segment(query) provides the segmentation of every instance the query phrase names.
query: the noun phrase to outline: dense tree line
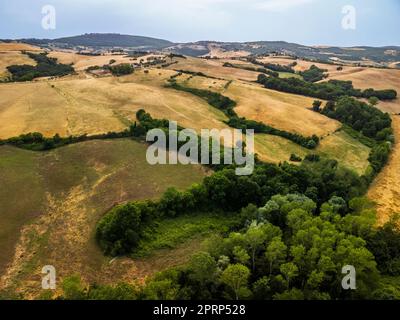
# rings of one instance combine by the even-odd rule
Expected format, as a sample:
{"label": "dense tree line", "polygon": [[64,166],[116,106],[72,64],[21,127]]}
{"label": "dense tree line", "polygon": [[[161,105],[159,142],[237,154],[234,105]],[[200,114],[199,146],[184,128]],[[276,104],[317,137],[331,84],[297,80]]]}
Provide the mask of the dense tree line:
{"label": "dense tree line", "polygon": [[122,63],[124,64],[120,64],[113,66],[107,66],[107,67],[111,72],[113,75],[118,76],[128,75],[133,73],[134,72],[134,68],[131,64],[127,63]]}
{"label": "dense tree line", "polygon": [[300,193],[305,194],[320,205],[334,196],[343,198],[345,202],[356,196],[362,195],[366,191],[367,185],[366,179],[359,177],[349,170],[339,167],[337,162],[333,160],[322,160],[318,162],[305,162],[299,166],[292,165],[285,163],[280,165],[268,164],[258,164],[251,176],[237,176],[234,169],[228,168],[217,171],[211,176],[205,178],[203,184],[194,186],[187,191],[181,192],[173,189],[168,190],[158,202],[134,203],[117,207],[108,213],[100,222],[97,229],[97,239],[105,253],[112,255],[126,254],[134,251],[140,238],[157,218],[173,217],[184,214],[191,214],[195,212],[214,211],[237,212],[250,204],[260,206],[276,194]]}
{"label": "dense tree line", "polygon": [[349,126],[355,130],[360,132],[364,135],[375,140],[380,141],[388,140],[393,134],[391,126],[392,121],[389,114],[385,113],[374,107],[350,97],[341,97],[336,103],[332,102],[328,103],[323,109],[321,113],[329,117],[337,120]]}
{"label": "dense tree line", "polygon": [[391,100],[396,99],[398,93],[394,90],[381,90],[367,89],[363,91],[359,89],[355,89],[351,81],[330,80],[326,82],[314,83],[291,77],[292,78],[284,78],[268,77],[264,74],[260,74],[257,81],[265,86],[266,88],[275,90],[307,96],[325,100],[336,100],[343,96],[351,96],[359,98],[366,98],[375,97],[381,100]]}
{"label": "dense tree line", "polygon": [[[337,196],[332,196],[320,206],[307,196],[297,193],[289,193],[272,196],[261,205],[249,205],[240,210],[241,228],[224,236],[216,235],[207,240],[203,251],[193,255],[187,265],[166,270],[155,275],[142,286],[136,283],[111,286],[84,286],[78,277],[74,276],[65,279],[62,285],[64,299],[141,299],[145,300],[204,299],[232,300],[239,299],[278,300],[379,299],[392,299],[400,295],[399,289],[385,283],[379,273],[399,275],[399,248],[400,234],[393,223],[377,230],[374,227],[376,216],[373,205],[366,198],[354,198],[348,202]],[[343,277],[342,268],[347,265],[355,266],[357,274],[357,290],[344,290],[341,283]],[[134,235],[128,234],[131,239],[135,239]]]}
{"label": "dense tree line", "polygon": [[19,82],[26,81],[30,81],[36,78],[40,77],[63,76],[73,73],[74,71],[73,67],[69,65],[57,63],[57,59],[48,57],[46,53],[41,53],[37,54],[26,52],[29,57],[37,62],[37,66],[25,65],[12,65],[7,67],[7,69],[11,74],[11,81],[15,81]]}
{"label": "dense tree line", "polygon": [[320,81],[324,79],[328,76],[326,73],[329,70],[323,69],[321,69],[314,65],[312,65],[309,69],[298,73],[303,77],[303,78],[305,81],[310,82],[316,82]]}
{"label": "dense tree line", "polygon": [[114,139],[120,138],[131,137],[132,133],[128,130],[120,132],[110,132],[103,134],[92,135],[90,136],[86,135],[63,137],[57,134],[52,137],[48,138],[37,132],[25,134],[0,141],[0,145],[11,145],[20,148],[35,151],[44,151],[53,149],[65,146],[71,144],[78,143],[91,140]]}

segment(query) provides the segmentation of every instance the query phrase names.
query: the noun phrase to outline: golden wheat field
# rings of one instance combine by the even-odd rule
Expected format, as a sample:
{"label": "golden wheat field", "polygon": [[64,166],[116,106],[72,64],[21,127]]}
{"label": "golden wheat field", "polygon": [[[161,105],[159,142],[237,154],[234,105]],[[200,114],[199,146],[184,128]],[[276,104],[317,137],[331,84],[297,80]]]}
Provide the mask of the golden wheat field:
{"label": "golden wheat field", "polygon": [[225,81],[210,79],[202,77],[186,77],[184,81],[188,85],[205,89],[212,89],[220,92],[238,103],[235,109],[238,115],[250,119],[260,121],[280,129],[297,133],[308,136],[315,134],[319,136],[323,136],[333,132],[340,127],[340,123],[312,111],[311,109],[314,99],[297,95],[289,94],[263,88],[257,84],[246,83],[242,81],[235,81],[228,83]]}
{"label": "golden wheat field", "polygon": [[45,81],[25,83],[13,83],[0,85],[0,120],[3,124],[0,129],[0,138],[6,138],[29,132],[40,132],[47,136],[52,136],[57,133],[63,136],[73,135],[102,133],[112,131],[123,131],[135,118],[136,111],[143,108],[157,118],[166,118],[177,121],[180,125],[190,128],[198,129],[207,128],[222,128],[227,127],[220,121],[226,119],[223,114],[199,98],[170,89],[164,88],[165,80],[175,72],[158,70],[152,70],[147,74],[140,72],[131,76],[120,78],[97,78]]}

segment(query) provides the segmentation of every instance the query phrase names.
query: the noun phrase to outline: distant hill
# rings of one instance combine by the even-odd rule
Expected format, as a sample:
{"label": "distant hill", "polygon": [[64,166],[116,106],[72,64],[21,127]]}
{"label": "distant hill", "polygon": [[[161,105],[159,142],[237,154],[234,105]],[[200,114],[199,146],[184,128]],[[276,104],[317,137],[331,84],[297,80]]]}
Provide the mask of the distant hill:
{"label": "distant hill", "polygon": [[[258,55],[274,53],[309,59],[324,62],[334,62],[334,61],[374,65],[379,66],[386,66],[390,64],[397,64],[400,60],[400,47],[395,46],[381,47],[372,47],[366,46],[352,47],[316,46],[308,46],[280,41],[229,42],[202,41],[187,43],[173,43],[167,40],[138,36],[125,35],[112,33],[101,34],[99,33],[91,33],[82,35],[55,39],[23,39],[17,40],[26,43],[41,46],[51,46],[67,47],[82,46],[96,48],[110,48],[114,47],[125,48],[132,48],[138,50],[163,50],[169,52],[191,56],[215,56],[215,52],[228,52],[232,53],[239,52],[243,55]],[[2,40],[5,41],[14,41],[12,40]]]}
{"label": "distant hill", "polygon": [[400,61],[400,47],[393,46],[387,47],[371,47],[367,46],[353,47],[315,46],[307,46],[294,43],[290,43],[282,41],[264,41],[239,43],[235,42],[228,43],[224,42],[199,41],[185,44],[176,44],[165,49],[180,54],[187,54],[195,56],[213,55],[211,48],[217,48],[223,52],[238,52],[236,51],[246,52],[250,55],[258,55],[263,54],[276,53],[327,62],[340,60],[346,62],[363,62],[371,61],[377,63],[387,63]]}
{"label": "distant hill", "polygon": [[67,37],[50,40],[48,39],[22,39],[22,41],[32,44],[42,45],[47,44],[59,44],[71,46],[101,47],[115,47],[130,48],[153,49],[161,49],[174,44],[172,42],[165,40],[148,37],[126,35],[110,33],[104,34],[92,33],[77,36]]}

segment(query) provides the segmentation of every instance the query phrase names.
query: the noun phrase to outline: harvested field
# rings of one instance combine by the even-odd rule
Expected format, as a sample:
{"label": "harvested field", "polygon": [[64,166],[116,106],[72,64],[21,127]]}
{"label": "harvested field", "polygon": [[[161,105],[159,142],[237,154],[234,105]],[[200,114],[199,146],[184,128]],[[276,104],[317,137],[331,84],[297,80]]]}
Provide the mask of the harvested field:
{"label": "harvested field", "polygon": [[147,74],[140,72],[130,76],[118,78],[111,77],[107,78],[65,79],[25,83],[14,83],[0,85],[0,122],[4,124],[0,129],[0,138],[6,138],[34,131],[40,132],[47,136],[52,136],[57,133],[63,136],[71,135],[105,133],[111,131],[123,131],[135,118],[136,111],[143,108],[157,118],[166,118],[177,121],[181,125],[188,128],[200,129],[205,128],[222,128],[227,127],[220,121],[226,119],[223,114],[199,98],[164,87],[166,80],[175,72],[160,70],[152,70]]}
{"label": "harvested field", "polygon": [[185,84],[194,87],[217,91],[237,102],[237,106],[235,110],[239,115],[250,119],[263,122],[276,128],[292,132],[296,132],[308,136],[315,134],[319,136],[323,136],[333,132],[340,127],[340,123],[310,110],[314,99],[297,95],[289,94],[263,88],[259,85],[236,81],[229,84],[225,81],[216,80],[202,77],[193,77],[189,80],[186,78]]}

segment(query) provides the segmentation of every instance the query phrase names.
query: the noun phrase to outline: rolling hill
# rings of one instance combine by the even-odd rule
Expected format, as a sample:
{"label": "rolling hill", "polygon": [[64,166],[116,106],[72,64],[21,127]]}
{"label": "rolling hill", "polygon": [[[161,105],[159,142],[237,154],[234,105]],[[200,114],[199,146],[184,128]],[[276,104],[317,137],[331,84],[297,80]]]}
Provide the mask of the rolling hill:
{"label": "rolling hill", "polygon": [[34,45],[49,46],[73,47],[80,46],[96,48],[110,48],[114,47],[147,50],[163,50],[174,53],[197,57],[202,56],[213,56],[221,58],[227,53],[231,56],[263,55],[268,54],[275,53],[326,62],[338,61],[344,63],[356,63],[377,66],[398,66],[400,59],[400,47],[396,46],[376,47],[367,46],[349,47],[321,46],[309,46],[281,41],[232,42],[203,41],[184,43],[174,43],[167,40],[148,37],[127,35],[112,33],[90,33],[82,35],[52,39],[20,39],[19,41]]}

